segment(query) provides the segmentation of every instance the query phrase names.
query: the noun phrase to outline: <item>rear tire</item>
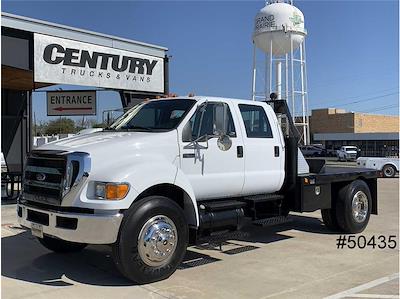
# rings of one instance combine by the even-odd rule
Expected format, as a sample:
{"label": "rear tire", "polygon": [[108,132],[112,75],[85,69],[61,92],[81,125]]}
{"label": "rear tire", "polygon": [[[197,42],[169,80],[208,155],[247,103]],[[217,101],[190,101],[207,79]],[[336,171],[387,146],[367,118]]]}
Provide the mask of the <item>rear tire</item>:
{"label": "rear tire", "polygon": [[365,229],[369,221],[372,205],[372,200],[370,191],[368,186],[363,180],[356,180],[351,183],[341,188],[338,193],[338,197],[336,201],[336,218],[339,226],[345,233],[360,233]]}
{"label": "rear tire", "polygon": [[166,197],[160,196],[150,196],[140,200],[132,205],[126,212],[122,223],[117,241],[113,246],[113,255],[114,261],[119,271],[127,278],[140,284],[153,282],[165,279],[172,275],[184,258],[188,242],[189,233],[188,228],[183,211],[179,205],[175,202]]}
{"label": "rear tire", "polygon": [[388,164],[383,167],[383,173],[384,177],[389,178],[393,178],[395,176],[396,172],[396,170],[394,166],[389,164]]}
{"label": "rear tire", "polygon": [[37,238],[40,243],[45,247],[50,250],[57,253],[68,253],[82,251],[80,250],[84,249],[87,245],[88,244],[71,242],[46,236],[43,236],[43,238]]}
{"label": "rear tire", "polygon": [[321,212],[322,218],[325,226],[330,230],[335,232],[341,230],[337,222],[336,215],[336,210],[334,209],[322,209]]}

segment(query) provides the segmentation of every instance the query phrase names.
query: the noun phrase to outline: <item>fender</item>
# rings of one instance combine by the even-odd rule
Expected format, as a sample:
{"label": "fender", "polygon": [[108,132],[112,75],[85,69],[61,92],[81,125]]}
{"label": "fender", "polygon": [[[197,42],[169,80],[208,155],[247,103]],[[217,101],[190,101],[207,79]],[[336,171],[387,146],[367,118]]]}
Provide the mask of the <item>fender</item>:
{"label": "fender", "polygon": [[384,167],[384,166],[389,165],[393,166],[397,172],[399,171],[398,166],[397,168],[397,164],[396,166],[393,162],[386,162],[385,164],[384,162],[380,170],[382,171]]}
{"label": "fender", "polygon": [[[128,209],[137,197],[144,191],[150,187],[160,184],[174,184],[174,182],[177,170],[176,166],[172,164],[161,156],[151,155],[141,155],[135,157],[131,156],[117,162],[111,162],[104,158],[103,161],[98,160],[96,170],[89,174],[89,183],[82,191],[79,198],[75,201],[74,206],[91,208],[94,209],[115,210]],[[87,198],[87,190],[91,181],[118,182],[126,182],[130,184],[130,189],[125,199],[112,201],[96,200]]]}
{"label": "fender", "polygon": [[[197,203],[193,189],[189,181],[180,169],[174,165],[166,161],[163,163],[159,163],[162,161],[157,161],[156,163],[152,162],[144,163],[141,165],[136,165],[134,173],[139,174],[139,178],[134,175],[130,176],[134,188],[137,194],[135,198],[131,202],[133,202],[145,191],[154,186],[168,184],[180,188],[184,193],[184,212],[189,226],[198,228],[199,224],[199,220]],[[140,182],[140,184],[135,184],[135,182]],[[153,176],[157,173],[156,177]]]}
{"label": "fender", "polygon": [[[187,195],[184,199],[185,213],[190,225],[197,227],[199,226],[199,216],[198,212],[197,201],[191,184],[184,173],[183,173],[181,169],[177,168],[176,176],[174,184],[184,190]],[[186,215],[186,214],[188,211],[188,215]]]}
{"label": "fender", "polygon": [[126,198],[118,201],[109,201],[88,199],[86,196],[87,192],[87,186],[85,187],[78,200],[73,204],[76,206],[97,209],[117,210],[128,209],[137,198],[145,191],[152,187],[159,185],[168,185],[175,186],[184,191],[184,212],[189,225],[193,227],[198,227],[199,223],[199,219],[196,199],[191,185],[183,172],[175,165],[161,156],[154,156],[148,157],[142,155],[135,159],[131,159],[129,164],[125,163],[113,163],[112,167],[105,161],[102,163],[104,168],[97,170],[95,175],[88,178],[93,181],[111,181],[128,182],[131,188]]}

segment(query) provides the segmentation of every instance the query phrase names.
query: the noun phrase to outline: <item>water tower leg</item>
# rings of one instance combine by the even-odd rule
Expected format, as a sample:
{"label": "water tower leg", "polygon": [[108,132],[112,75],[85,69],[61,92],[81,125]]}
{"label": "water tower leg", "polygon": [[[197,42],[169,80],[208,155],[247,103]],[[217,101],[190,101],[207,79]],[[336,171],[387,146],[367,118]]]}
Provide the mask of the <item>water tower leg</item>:
{"label": "water tower leg", "polygon": [[288,54],[285,54],[285,98],[287,102],[289,98],[289,84],[288,67]]}
{"label": "water tower leg", "polygon": [[256,85],[256,46],[254,42],[253,43],[253,70],[252,87],[252,100],[255,101]]}
{"label": "water tower leg", "polygon": [[309,144],[308,135],[308,124],[306,116],[307,116],[308,112],[307,110],[306,112],[306,101],[305,94],[306,96],[305,84],[304,71],[305,61],[303,58],[303,45],[305,44],[301,44],[300,47],[300,60],[301,66],[300,66],[301,86],[301,90],[302,110],[302,119],[303,133],[303,137],[304,145],[305,145]]}
{"label": "water tower leg", "polygon": [[279,100],[283,97],[281,96],[282,90],[282,63],[281,61],[277,61],[276,64],[276,87],[277,99],[279,99]]}
{"label": "water tower leg", "polygon": [[307,133],[307,139],[310,144],[311,142],[311,137],[309,123],[309,112],[308,93],[307,71],[306,64],[306,41],[304,40],[302,45],[303,47],[303,65],[304,77],[305,101],[306,113]]}
{"label": "water tower leg", "polygon": [[270,45],[269,62],[269,90],[267,95],[266,96],[267,99],[269,99],[272,92],[272,80],[273,62],[273,47],[272,38],[270,41]]}
{"label": "water tower leg", "polygon": [[294,71],[294,64],[293,41],[292,34],[290,34],[290,59],[291,77],[291,86],[290,90],[292,105],[292,109],[291,113],[292,113],[293,122],[296,123],[295,114],[296,116],[295,105],[295,90]]}

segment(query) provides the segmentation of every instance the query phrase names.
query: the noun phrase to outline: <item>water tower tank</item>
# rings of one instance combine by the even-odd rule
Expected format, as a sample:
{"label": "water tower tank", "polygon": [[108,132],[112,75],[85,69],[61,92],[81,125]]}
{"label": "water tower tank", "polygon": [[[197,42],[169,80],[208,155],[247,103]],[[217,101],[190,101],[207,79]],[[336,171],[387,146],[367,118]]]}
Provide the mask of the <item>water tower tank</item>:
{"label": "water tower tank", "polygon": [[272,49],[272,55],[282,55],[291,52],[291,37],[293,41],[293,50],[297,49],[304,39],[306,35],[306,31],[304,28],[304,15],[299,9],[292,5],[287,3],[277,1],[277,2],[269,4],[262,8],[256,16],[253,36],[253,40],[256,46],[266,53],[270,53]]}

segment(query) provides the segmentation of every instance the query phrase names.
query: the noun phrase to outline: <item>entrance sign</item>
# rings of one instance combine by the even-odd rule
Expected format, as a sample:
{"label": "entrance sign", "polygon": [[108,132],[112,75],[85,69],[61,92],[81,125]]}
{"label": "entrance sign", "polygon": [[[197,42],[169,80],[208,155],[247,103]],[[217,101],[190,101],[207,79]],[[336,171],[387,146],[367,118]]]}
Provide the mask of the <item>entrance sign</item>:
{"label": "entrance sign", "polygon": [[164,93],[164,62],[162,58],[128,51],[81,42],[45,35],[34,33],[34,78],[35,82],[60,84],[67,84],[140,91]]}
{"label": "entrance sign", "polygon": [[47,115],[51,116],[92,115],[96,115],[96,91],[47,91]]}

